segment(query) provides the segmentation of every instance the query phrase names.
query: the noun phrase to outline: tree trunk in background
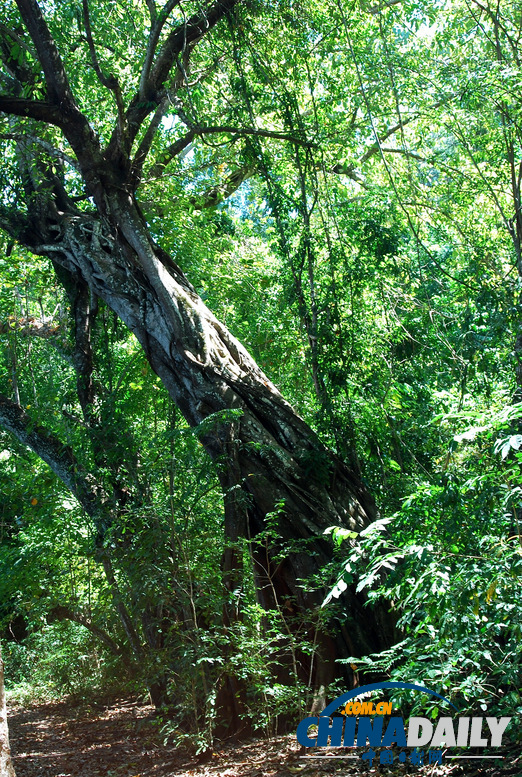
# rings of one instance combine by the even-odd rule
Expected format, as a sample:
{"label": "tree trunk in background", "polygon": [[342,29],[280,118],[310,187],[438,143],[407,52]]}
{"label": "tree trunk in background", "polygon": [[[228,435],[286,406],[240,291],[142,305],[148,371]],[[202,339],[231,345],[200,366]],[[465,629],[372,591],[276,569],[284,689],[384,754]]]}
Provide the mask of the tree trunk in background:
{"label": "tree trunk in background", "polygon": [[11,758],[9,742],[6,704],[4,684],[4,668],[0,645],[0,777],[15,777],[15,773]]}

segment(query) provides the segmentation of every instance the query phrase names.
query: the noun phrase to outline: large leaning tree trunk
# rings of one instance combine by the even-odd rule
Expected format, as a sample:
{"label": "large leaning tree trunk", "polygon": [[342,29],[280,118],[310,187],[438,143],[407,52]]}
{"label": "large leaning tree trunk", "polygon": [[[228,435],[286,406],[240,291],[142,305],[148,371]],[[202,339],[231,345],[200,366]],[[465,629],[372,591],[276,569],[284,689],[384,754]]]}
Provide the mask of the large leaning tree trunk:
{"label": "large leaning tree trunk", "polygon": [[[118,107],[118,118],[110,141],[104,148],[89,119],[80,109],[55,42],[36,0],[16,0],[20,16],[11,33],[2,31],[7,89],[0,98],[0,108],[13,132],[13,155],[17,160],[26,195],[23,209],[0,204],[0,226],[31,252],[49,257],[59,273],[61,267],[108,304],[138,339],[151,365],[190,425],[199,425],[212,414],[222,414],[222,422],[210,424],[202,439],[209,454],[220,461],[225,499],[225,531],[232,544],[225,561],[229,583],[232,587],[239,555],[233,551],[233,540],[258,537],[266,527],[266,514],[278,514],[278,533],[285,544],[303,543],[282,562],[275,547],[252,544],[260,601],[295,617],[317,607],[323,594],[304,591],[299,581],[317,573],[332,555],[322,535],[333,524],[358,531],[376,518],[375,502],[359,479],[316,436],[254,362],[248,352],[210,312],[178,266],[152,238],[140,210],[136,194],[145,162],[162,117],[189,65],[194,46],[226,15],[233,24],[236,0],[222,0],[165,32],[165,22],[176,3],[168,2],[160,13],[153,12],[137,91],[126,106],[117,77],[103,74],[97,59],[86,1],[83,18],[92,67]],[[323,663],[316,682],[327,681],[333,657],[377,649],[389,642],[390,634],[384,618],[366,611],[360,598],[351,593],[352,623],[336,641],[323,636]],[[45,124],[59,129],[74,153],[74,166],[81,174],[91,205],[81,211],[67,189],[67,176],[56,172],[65,154],[55,149],[53,164],[39,156],[43,144],[26,140]],[[6,54],[15,38],[30,49],[41,73]],[[193,127],[169,152],[178,153],[199,134],[219,129]],[[27,98],[39,77],[45,81],[45,99]],[[240,132],[259,132],[254,128],[241,128]]]}
{"label": "large leaning tree trunk", "polygon": [[4,668],[0,645],[0,777],[15,777],[15,773],[11,758],[9,739],[7,716],[4,682]]}

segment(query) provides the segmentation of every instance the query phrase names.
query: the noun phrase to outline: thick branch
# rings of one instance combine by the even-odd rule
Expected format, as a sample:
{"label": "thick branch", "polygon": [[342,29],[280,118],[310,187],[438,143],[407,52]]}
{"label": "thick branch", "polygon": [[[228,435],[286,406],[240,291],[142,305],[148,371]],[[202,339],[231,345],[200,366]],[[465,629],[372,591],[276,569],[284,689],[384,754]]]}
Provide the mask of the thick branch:
{"label": "thick branch", "polygon": [[50,612],[47,617],[50,622],[68,620],[82,625],[96,637],[105,644],[113,655],[122,656],[122,650],[107,632],[95,624],[91,619],[79,612],[74,611],[64,605],[56,605]]}
{"label": "thick branch", "polygon": [[51,101],[62,107],[64,103],[73,105],[74,101],[65,70],[59,53],[55,43],[36,0],[17,0],[17,5],[37,51],[39,61],[43,70],[49,97]]}
{"label": "thick branch", "polygon": [[219,0],[202,13],[192,16],[185,24],[181,25],[170,33],[160,51],[150,77],[150,87],[157,90],[163,85],[176,59],[185,49],[189,45],[196,42],[206,34],[237,4],[238,0]]}
{"label": "thick branch", "polygon": [[37,101],[4,95],[0,95],[0,112],[30,118],[57,126],[62,130],[76,156],[86,184],[92,194],[99,186],[99,171],[103,166],[103,160],[101,156],[98,139],[87,119],[73,104],[58,106],[46,101]]}
{"label": "thick branch", "polygon": [[43,121],[54,125],[60,127],[64,126],[64,116],[58,107],[52,103],[45,101],[39,101],[5,95],[0,95],[0,112],[13,115],[32,118],[38,121]]}
{"label": "thick branch", "polygon": [[83,167],[91,171],[93,166],[93,161],[99,162],[99,143],[87,119],[80,111],[75,103],[60,55],[36,0],[17,0],[18,7],[34,44],[38,58],[43,71],[47,87],[48,100],[40,101],[20,98],[7,95],[0,96],[0,111],[9,114],[28,117],[55,125],[62,129]]}
{"label": "thick branch", "polygon": [[146,93],[154,58],[161,33],[166,22],[170,14],[174,9],[179,4],[180,0],[168,0],[158,18],[149,5],[151,13],[151,30],[149,36],[145,58],[140,77],[139,94],[144,98]]}
{"label": "thick branch", "polygon": [[71,310],[74,317],[74,362],[77,375],[77,393],[85,420],[92,424],[95,420],[93,413],[93,407],[95,395],[93,375],[94,367],[94,358],[91,338],[93,325],[98,311],[97,299],[91,293],[83,279],[70,284],[67,290],[71,306]]}
{"label": "thick branch", "polygon": [[[180,55],[190,46],[196,43],[216,25],[240,0],[219,0],[215,4],[209,7],[207,11],[193,16],[185,23],[177,27],[169,34],[157,56],[156,63],[150,68],[150,73],[141,79],[140,89],[133,99],[126,114],[128,126],[128,134],[126,140],[126,148],[121,150],[128,154],[142,123],[146,117],[158,104],[161,99],[160,95],[172,68]],[[144,67],[149,67],[146,60]]]}
{"label": "thick branch", "polygon": [[44,461],[49,465],[54,472],[73,494],[88,514],[98,523],[101,519],[102,509],[100,502],[100,497],[88,481],[88,477],[83,473],[70,447],[63,444],[59,439],[44,428],[35,424],[22,408],[0,393],[0,425],[7,431],[14,435],[17,440],[30,448]]}

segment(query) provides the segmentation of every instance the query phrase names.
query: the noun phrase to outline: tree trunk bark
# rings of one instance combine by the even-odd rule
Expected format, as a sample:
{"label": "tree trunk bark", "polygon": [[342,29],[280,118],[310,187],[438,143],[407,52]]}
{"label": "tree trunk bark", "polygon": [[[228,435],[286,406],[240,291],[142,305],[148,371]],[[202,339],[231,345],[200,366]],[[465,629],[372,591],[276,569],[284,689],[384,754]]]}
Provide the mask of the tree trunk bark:
{"label": "tree trunk bark", "polygon": [[[60,53],[37,0],[16,0],[20,16],[30,38],[45,81],[45,99],[24,98],[24,85],[32,95],[33,75],[8,52],[6,68],[13,75],[7,93],[0,95],[0,110],[10,117],[23,117],[24,127],[39,121],[60,129],[71,147],[87,199],[81,212],[76,206],[76,181],[68,194],[68,169],[33,144],[14,143],[13,156],[26,198],[20,210],[10,198],[0,203],[0,226],[33,252],[48,257],[81,285],[86,283],[94,296],[103,299],[137,337],[151,365],[189,424],[196,428],[209,455],[218,463],[225,500],[225,536],[231,541],[225,556],[225,584],[233,592],[239,558],[232,544],[244,538],[250,543],[261,603],[278,611],[291,634],[299,626],[294,645],[321,604],[324,593],[304,586],[301,581],[317,576],[332,556],[331,545],[323,537],[326,528],[339,525],[358,532],[377,517],[376,505],[357,474],[326,448],[254,362],[248,352],[209,311],[177,265],[152,239],[135,197],[161,119],[184,84],[192,50],[226,15],[230,26],[239,23],[232,14],[238,0],[218,0],[179,24],[159,39],[167,17],[159,16],[157,34],[148,32],[147,52],[136,91],[125,106],[126,93],[115,78],[98,74],[104,87],[113,90],[119,115],[107,146],[101,146],[108,120],[102,107],[99,132],[76,102]],[[365,600],[353,590],[345,593],[351,614],[350,623],[335,636],[313,634],[319,652],[311,661],[293,651],[292,660],[304,677],[315,677],[315,684],[324,684],[333,673],[334,659],[374,651],[389,645],[393,630],[386,613],[364,610]],[[183,149],[201,129],[194,125],[182,143],[169,146],[166,160]],[[79,369],[88,372],[88,344],[84,341],[78,356]],[[67,465],[62,474],[73,489],[78,487]],[[278,138],[312,147],[304,140],[275,133]],[[90,386],[84,382],[85,404],[89,404]],[[83,488],[86,504],[94,497]],[[231,58],[238,59],[231,42]]]}
{"label": "tree trunk bark", "polygon": [[[137,337],[150,363],[191,427],[199,427],[201,439],[211,457],[219,462],[226,494],[225,535],[233,540],[245,536],[253,541],[265,531],[269,514],[279,540],[268,547],[252,544],[260,601],[266,606],[290,607],[292,618],[307,618],[306,613],[319,607],[324,593],[304,591],[300,581],[317,574],[331,558],[331,545],[322,537],[326,528],[335,525],[359,531],[377,517],[375,502],[359,478],[324,445],[257,366],[247,351],[209,311],[179,268],[151,238],[136,204],[130,197],[109,187],[103,200],[104,216],[73,212],[65,214],[50,207],[45,219],[41,215],[17,235],[33,252],[46,255],[80,281],[88,283],[95,295],[103,299]],[[386,623],[386,616],[378,618],[363,608],[363,598],[348,592],[353,617],[349,642],[339,636],[338,656],[373,651],[390,644],[393,628]],[[281,545],[291,549],[281,560]],[[325,655],[332,652],[330,644],[324,646]]]}
{"label": "tree trunk bark", "polygon": [[[36,0],[17,0],[19,12],[31,39],[46,82],[46,100],[21,99],[24,83],[32,87],[33,76],[9,54],[7,69],[14,74],[12,88],[0,98],[0,110],[10,116],[40,121],[59,127],[73,150],[89,201],[80,212],[66,190],[68,175],[59,175],[41,150],[15,144],[14,155],[25,193],[24,210],[0,201],[0,225],[30,250],[46,256],[107,303],[139,340],[150,363],[190,426],[196,427],[209,455],[219,463],[225,494],[225,536],[233,541],[245,536],[251,543],[261,602],[280,611],[289,627],[297,622],[310,623],[309,613],[319,607],[323,593],[304,588],[301,581],[317,574],[331,558],[331,546],[322,537],[326,528],[336,525],[358,531],[377,517],[375,503],[358,476],[325,447],[254,362],[248,352],[209,311],[174,261],[152,240],[134,195],[167,102],[185,82],[176,80],[181,59],[189,64],[192,48],[239,3],[235,0],[219,0],[172,29],[157,49],[161,28],[149,44],[137,90],[126,107],[119,83],[102,77],[103,85],[114,90],[119,115],[108,145],[103,148],[97,131],[77,105],[58,49]],[[352,617],[350,629],[340,632],[334,649],[331,636],[323,635],[321,646],[326,669],[316,670],[322,682],[333,666],[331,657],[376,650],[388,644],[391,631],[385,619],[363,610],[364,600],[353,592],[348,594]],[[227,555],[226,583],[233,586],[236,562],[233,552]],[[168,154],[179,152],[174,143]],[[147,129],[140,133],[152,113]]]}
{"label": "tree trunk bark", "polygon": [[[240,499],[232,498],[237,509],[226,509],[226,535],[233,539],[244,535],[253,539],[266,529],[266,514],[273,514],[281,544],[303,544],[281,562],[276,547],[269,552],[254,549],[254,559],[260,584],[260,598],[265,605],[290,598],[299,612],[319,606],[322,594],[305,593],[298,582],[311,576],[332,558],[330,545],[322,539],[324,530],[333,524],[359,531],[375,519],[377,512],[374,500],[356,475],[324,445],[257,366],[246,350],[204,305],[179,268],[150,238],[135,205],[115,196],[110,207],[112,227],[80,217],[62,224],[52,245],[52,257],[83,276],[99,295],[113,308],[141,342],[151,364],[191,426],[201,425],[212,414],[222,414],[202,432],[202,440],[211,456],[221,461],[228,490],[240,487]],[[361,598],[352,596],[354,612],[353,645],[358,650],[374,650],[389,642],[390,633],[366,611],[363,615]],[[230,410],[238,414],[230,419]]]}
{"label": "tree trunk bark", "polygon": [[4,683],[4,668],[0,645],[0,777],[15,777],[15,771],[12,763],[10,750],[6,706]]}

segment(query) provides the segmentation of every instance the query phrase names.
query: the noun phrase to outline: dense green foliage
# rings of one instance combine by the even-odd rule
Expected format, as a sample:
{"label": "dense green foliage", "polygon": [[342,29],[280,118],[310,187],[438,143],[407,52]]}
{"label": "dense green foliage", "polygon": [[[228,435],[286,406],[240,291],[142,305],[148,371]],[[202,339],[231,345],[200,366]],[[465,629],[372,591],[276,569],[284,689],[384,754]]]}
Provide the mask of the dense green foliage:
{"label": "dense green foliage", "polygon": [[[100,301],[93,329],[95,404],[88,424],[78,393],[69,297],[48,263],[4,239],[0,261],[0,391],[74,450],[81,466],[110,498],[114,518],[100,531],[38,456],[0,431],[0,622],[9,687],[82,695],[117,684],[140,692],[162,682],[175,703],[164,736],[181,739],[188,730],[205,747],[219,722],[218,695],[230,675],[246,693],[243,714],[266,732],[307,708],[312,691],[297,671],[300,654],[314,655],[316,629],[329,618],[350,623],[342,593],[350,583],[368,592],[369,605],[381,598],[396,613],[403,640],[385,655],[350,658],[371,673],[428,685],[470,711],[483,704],[494,714],[522,714],[521,390],[518,371],[520,321],[522,144],[520,6],[510,1],[498,6],[458,0],[445,3],[281,3],[252,2],[232,12],[194,51],[191,72],[155,137],[157,160],[144,171],[138,199],[154,237],[178,262],[208,306],[248,348],[260,366],[322,438],[359,473],[378,501],[382,520],[355,538],[332,532],[338,559],[313,586],[334,588],[324,607],[305,623],[293,623],[291,606],[266,613],[257,604],[246,539],[236,550],[244,559],[243,580],[232,592],[222,584],[223,510],[217,468],[204,452],[199,438],[223,418],[209,418],[204,429],[188,429],[132,336]],[[85,110],[109,136],[116,108],[90,66],[78,5],[64,1],[45,10]],[[116,68],[124,93],[131,93],[141,37],[148,25],[146,7],[100,2],[92,3],[91,25],[103,32],[102,67]],[[22,206],[24,183],[16,176],[12,135],[40,131],[30,120],[5,118],[0,138],[5,154],[3,203]],[[167,165],[161,154],[193,126],[230,128],[199,136]],[[79,178],[66,160],[61,172],[78,190],[80,207],[88,209]],[[11,56],[25,67],[34,67],[31,50],[12,42]],[[57,129],[39,139],[70,151]],[[258,543],[272,543],[278,531],[269,523]],[[315,478],[326,478],[319,460],[308,463]]]}

